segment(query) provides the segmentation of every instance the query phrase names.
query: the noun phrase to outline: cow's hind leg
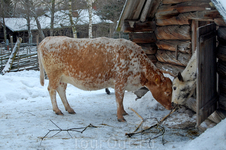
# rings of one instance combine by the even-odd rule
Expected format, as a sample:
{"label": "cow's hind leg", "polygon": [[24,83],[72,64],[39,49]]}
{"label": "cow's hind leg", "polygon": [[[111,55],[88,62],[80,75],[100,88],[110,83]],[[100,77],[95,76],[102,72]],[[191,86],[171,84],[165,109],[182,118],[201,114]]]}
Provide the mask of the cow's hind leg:
{"label": "cow's hind leg", "polygon": [[57,91],[61,99],[63,104],[64,104],[65,110],[69,112],[67,113],[74,114],[75,114],[75,112],[70,106],[67,100],[66,96],[66,92],[67,84],[65,83],[60,82],[59,87],[58,85]]}
{"label": "cow's hind leg", "polygon": [[128,115],[126,111],[124,110],[123,101],[125,89],[124,85],[120,83],[116,83],[115,88],[115,92],[117,107],[117,113],[118,121],[120,122],[124,122],[126,121],[123,116],[124,115]]}
{"label": "cow's hind leg", "polygon": [[63,115],[63,114],[59,108],[58,107],[56,99],[56,88],[55,88],[52,86],[51,86],[50,82],[48,88],[48,89],[51,100],[52,105],[53,109],[54,112],[58,115]]}

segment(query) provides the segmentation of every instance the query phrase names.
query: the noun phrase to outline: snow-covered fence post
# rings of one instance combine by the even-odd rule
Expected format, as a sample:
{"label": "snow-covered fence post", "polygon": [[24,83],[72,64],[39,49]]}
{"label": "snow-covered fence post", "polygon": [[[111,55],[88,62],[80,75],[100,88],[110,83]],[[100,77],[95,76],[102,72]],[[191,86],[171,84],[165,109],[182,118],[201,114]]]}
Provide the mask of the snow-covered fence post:
{"label": "snow-covered fence post", "polygon": [[20,47],[21,41],[22,43],[22,38],[18,38],[16,43],[10,56],[7,63],[2,71],[3,76],[6,72],[9,72],[11,68],[16,55],[16,54]]}

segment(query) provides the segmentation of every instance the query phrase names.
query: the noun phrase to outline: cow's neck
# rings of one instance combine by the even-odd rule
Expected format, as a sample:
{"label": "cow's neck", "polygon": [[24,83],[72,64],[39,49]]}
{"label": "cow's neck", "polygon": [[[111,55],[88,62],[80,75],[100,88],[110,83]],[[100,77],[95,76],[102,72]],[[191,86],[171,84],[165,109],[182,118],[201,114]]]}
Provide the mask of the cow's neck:
{"label": "cow's neck", "polygon": [[145,59],[141,59],[144,61],[141,61],[142,65],[144,68],[144,75],[147,80],[148,78],[149,83],[151,80],[151,82],[155,82],[157,76],[158,77],[162,80],[160,81],[165,81],[165,78],[160,70],[153,64],[149,58],[145,55]]}

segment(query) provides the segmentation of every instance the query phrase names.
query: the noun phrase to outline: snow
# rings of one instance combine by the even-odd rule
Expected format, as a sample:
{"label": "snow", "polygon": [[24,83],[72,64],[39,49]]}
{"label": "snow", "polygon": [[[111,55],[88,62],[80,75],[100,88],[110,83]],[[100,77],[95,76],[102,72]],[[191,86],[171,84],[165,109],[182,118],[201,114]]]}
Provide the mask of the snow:
{"label": "snow", "polygon": [[226,1],[224,0],[211,0],[216,7],[217,9],[223,17],[225,22],[226,22]]}
{"label": "snow", "polygon": [[[57,95],[58,105],[64,114],[64,116],[59,116],[54,114],[47,88],[48,84],[47,79],[43,88],[39,82],[39,71],[23,71],[21,72],[14,72],[6,73],[4,76],[0,75],[0,109],[0,127],[1,131],[0,136],[0,149],[8,150],[15,149],[74,149],[129,149],[159,149],[163,150],[174,149],[174,150],[181,149],[216,149],[220,150],[226,148],[226,127],[225,129],[226,120],[224,120],[214,127],[207,130],[198,137],[193,135],[189,134],[190,130],[195,131],[194,129],[180,129],[170,128],[171,126],[180,124],[187,121],[195,120],[194,116],[190,117],[183,113],[177,112],[173,113],[162,125],[165,127],[164,142],[163,146],[161,137],[149,141],[150,137],[154,137],[156,133],[149,133],[141,135],[136,135],[130,138],[124,135],[126,133],[133,132],[142,120],[129,108],[132,108],[140,114],[145,120],[141,128],[147,128],[154,124],[170,112],[164,109],[159,103],[155,101],[150,92],[140,99],[135,101],[136,96],[130,92],[125,92],[124,104],[125,110],[130,114],[124,118],[128,121],[124,123],[117,121],[116,112],[116,103],[113,89],[110,89],[111,94],[107,95],[104,90],[92,91],[82,91],[71,85],[68,85],[67,92],[68,101],[77,114],[67,114],[59,97]],[[51,120],[58,126],[63,129],[75,128],[80,127],[84,127],[91,124],[98,128],[88,128],[82,133],[69,131],[70,135],[63,131],[56,135],[53,135],[57,132],[51,132],[42,142],[41,138],[45,136],[48,131],[57,128],[50,120]]]}
{"label": "snow", "polygon": [[[23,31],[27,30],[27,20],[24,18],[5,18],[5,23],[8,28],[12,31]],[[61,10],[63,11],[59,11],[55,12],[54,24],[54,28],[59,28],[72,26],[70,24],[69,15],[68,17],[69,11],[67,10]],[[89,17],[88,10],[84,9],[80,9],[82,10],[78,10],[79,17],[73,17],[73,21],[74,21],[76,25],[84,25],[89,23]],[[50,28],[51,19],[50,16],[51,16],[49,11],[45,15],[38,17],[39,23],[40,21],[41,27],[42,29],[46,29]],[[93,24],[106,23],[113,23],[112,21],[108,20],[101,20],[101,18],[99,16],[95,15],[96,10],[93,10],[93,17],[92,15]],[[37,30],[37,26],[36,22],[34,18],[31,18],[31,23],[30,21],[31,26],[31,30]]]}

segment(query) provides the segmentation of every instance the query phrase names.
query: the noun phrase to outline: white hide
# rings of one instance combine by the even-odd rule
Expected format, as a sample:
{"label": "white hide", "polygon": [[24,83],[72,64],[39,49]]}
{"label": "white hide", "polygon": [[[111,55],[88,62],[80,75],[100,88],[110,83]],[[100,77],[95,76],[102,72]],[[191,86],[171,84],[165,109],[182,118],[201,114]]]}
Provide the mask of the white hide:
{"label": "white hide", "polygon": [[176,77],[173,82],[173,89],[172,98],[172,102],[176,104],[184,104],[185,102],[194,91],[194,87],[196,83],[197,73],[197,58],[196,60],[197,53],[197,49],[194,54],[192,56],[188,64],[184,70],[181,74],[183,79],[183,81],[181,81]]}

